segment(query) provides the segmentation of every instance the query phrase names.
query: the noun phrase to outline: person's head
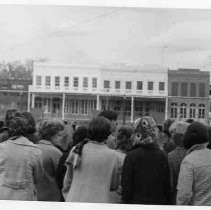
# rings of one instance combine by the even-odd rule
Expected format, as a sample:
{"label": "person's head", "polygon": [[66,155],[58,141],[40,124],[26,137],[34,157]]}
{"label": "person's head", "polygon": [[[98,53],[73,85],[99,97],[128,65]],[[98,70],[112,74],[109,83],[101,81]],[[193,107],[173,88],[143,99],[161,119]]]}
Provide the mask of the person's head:
{"label": "person's head", "polygon": [[88,137],[88,127],[83,125],[81,126],[79,126],[73,134],[73,146],[74,146],[78,143],[82,141],[86,138]]}
{"label": "person's head", "polygon": [[123,125],[124,126],[120,126],[117,132],[117,141],[116,139],[117,145],[117,149],[123,150],[123,151],[127,152],[131,150],[132,146],[132,141],[131,137],[133,132],[133,130],[131,126]]}
{"label": "person's head", "polygon": [[191,123],[195,121],[192,119],[188,119],[184,122]]}
{"label": "person's head", "polygon": [[101,117],[99,116],[107,118],[111,123],[111,130],[113,133],[116,129],[117,125],[117,120],[118,116],[116,112],[107,110],[104,110],[97,116]]}
{"label": "person's head", "polygon": [[169,133],[170,133],[172,138],[174,141],[177,146],[178,144],[178,146],[183,144],[183,137],[187,129],[187,127],[191,124],[186,122],[180,121],[176,121],[172,123],[169,129]]}
{"label": "person's head", "polygon": [[23,112],[22,115],[25,120],[26,120],[27,124],[27,130],[28,134],[31,134],[36,132],[36,124],[35,120],[33,116],[30,112]]}
{"label": "person's head", "polygon": [[163,124],[163,133],[167,135],[170,139],[171,138],[171,134],[169,133],[169,129],[171,125],[174,121],[175,120],[169,119],[168,119],[164,121]]}
{"label": "person's head", "polygon": [[22,117],[15,117],[11,119],[8,123],[8,125],[9,137],[20,136],[26,136],[27,130],[27,124],[26,120]]}
{"label": "person's head", "polygon": [[61,149],[63,146],[63,140],[66,134],[66,127],[63,121],[54,119],[50,120],[44,120],[40,125],[39,130],[39,134],[41,139],[44,140],[50,141],[52,143],[56,146],[60,147]]}
{"label": "person's head", "polygon": [[7,110],[5,118],[5,126],[7,127],[9,123],[10,120],[15,117],[22,117],[21,113],[15,109],[10,109],[8,110]]}
{"label": "person's head", "polygon": [[88,135],[89,139],[96,141],[101,142],[105,141],[111,133],[111,126],[110,122],[107,118],[103,117],[99,116],[101,117],[97,117],[93,119],[92,119],[89,125],[88,131]]}
{"label": "person's head", "polygon": [[134,141],[134,144],[139,143],[140,143],[146,140],[151,139],[152,142],[157,141],[158,135],[158,130],[157,125],[155,121],[152,117],[146,116],[144,117],[142,117],[135,120],[133,129],[133,133],[132,137]]}
{"label": "person's head", "polygon": [[193,121],[187,128],[187,130],[184,135],[183,144],[186,149],[190,149],[193,145],[198,144],[202,144],[207,142],[208,140],[208,131],[207,127],[203,124],[199,122]]}

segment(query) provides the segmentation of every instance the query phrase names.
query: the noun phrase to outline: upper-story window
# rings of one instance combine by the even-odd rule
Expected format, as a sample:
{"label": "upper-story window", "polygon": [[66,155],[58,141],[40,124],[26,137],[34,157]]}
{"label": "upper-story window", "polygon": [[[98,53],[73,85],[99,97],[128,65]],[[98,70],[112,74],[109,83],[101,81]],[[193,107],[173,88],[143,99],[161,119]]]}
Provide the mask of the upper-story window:
{"label": "upper-story window", "polygon": [[79,78],[78,77],[74,77],[73,80],[73,85],[74,87],[78,87],[79,85]]}
{"label": "upper-story window", "polygon": [[42,76],[36,76],[36,85],[41,86],[42,84]]}
{"label": "upper-story window", "polygon": [[181,85],[181,96],[185,97],[186,95],[187,97],[187,82],[182,82]]}
{"label": "upper-story window", "polygon": [[132,82],[130,81],[126,81],[126,89],[128,90],[132,89]]}
{"label": "upper-story window", "polygon": [[65,77],[64,78],[64,85],[65,87],[69,87],[69,77],[67,76]]}
{"label": "upper-story window", "polygon": [[110,81],[108,80],[104,80],[104,88],[109,89],[110,87]]}
{"label": "upper-story window", "polygon": [[205,83],[200,83],[199,86],[199,97],[205,97]]}
{"label": "upper-story window", "polygon": [[198,118],[200,119],[204,119],[205,117],[205,105],[204,104],[200,104],[199,106],[198,113]]}
{"label": "upper-story window", "polygon": [[55,78],[55,86],[58,87],[60,86],[60,78],[61,77],[57,76]]}
{"label": "upper-story window", "polygon": [[95,77],[93,78],[92,79],[92,88],[97,88],[97,78]]}
{"label": "upper-story window", "polygon": [[50,86],[51,84],[51,77],[49,76],[45,76],[45,86]]}
{"label": "upper-story window", "polygon": [[86,88],[88,87],[88,77],[83,77],[83,87]]}
{"label": "upper-story window", "polygon": [[137,90],[142,90],[143,88],[143,82],[141,81],[137,81]]}
{"label": "upper-story window", "polygon": [[190,83],[190,96],[192,97],[196,97],[196,83]]}
{"label": "upper-story window", "polygon": [[153,83],[154,82],[150,81],[148,83],[148,90],[153,90]]}
{"label": "upper-story window", "polygon": [[115,81],[115,89],[120,89],[120,81]]}
{"label": "upper-story window", "polygon": [[172,82],[172,96],[178,96],[178,82]]}
{"label": "upper-story window", "polygon": [[164,91],[165,89],[165,83],[163,82],[159,82],[159,91]]}

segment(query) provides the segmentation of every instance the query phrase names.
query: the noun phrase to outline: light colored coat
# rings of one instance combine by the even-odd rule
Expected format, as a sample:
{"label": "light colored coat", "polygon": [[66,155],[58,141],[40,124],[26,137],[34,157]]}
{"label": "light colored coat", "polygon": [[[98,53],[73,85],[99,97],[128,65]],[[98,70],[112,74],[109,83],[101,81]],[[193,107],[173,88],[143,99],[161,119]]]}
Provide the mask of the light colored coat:
{"label": "light colored coat", "polygon": [[177,205],[194,205],[201,206],[199,205],[210,206],[211,204],[211,151],[203,144],[199,144],[194,146],[188,151],[187,155],[182,162],[180,169],[178,184],[177,189]]}
{"label": "light colored coat", "polygon": [[37,195],[35,187],[35,183],[37,183],[42,175],[43,171],[42,163],[41,152],[37,147],[37,146],[24,137],[20,137],[15,140],[8,140],[0,144],[0,200],[21,200],[30,201],[37,200]]}
{"label": "light colored coat", "polygon": [[56,179],[56,174],[59,161],[62,155],[62,152],[57,148],[49,141],[45,140],[41,140],[37,145],[38,147],[42,152],[43,164],[44,170],[44,174],[42,179],[36,186],[38,193],[38,200],[41,201],[60,201],[61,197],[61,192],[58,186]]}
{"label": "light colored coat", "polygon": [[119,156],[116,151],[108,148],[104,143],[100,143],[92,141],[85,144],[82,154],[82,159],[79,168],[72,169],[70,161],[71,152],[67,160],[67,166],[68,166],[64,181],[63,193],[65,201],[76,202],[101,203],[110,203],[110,191],[118,189],[119,183],[119,161],[120,163]]}

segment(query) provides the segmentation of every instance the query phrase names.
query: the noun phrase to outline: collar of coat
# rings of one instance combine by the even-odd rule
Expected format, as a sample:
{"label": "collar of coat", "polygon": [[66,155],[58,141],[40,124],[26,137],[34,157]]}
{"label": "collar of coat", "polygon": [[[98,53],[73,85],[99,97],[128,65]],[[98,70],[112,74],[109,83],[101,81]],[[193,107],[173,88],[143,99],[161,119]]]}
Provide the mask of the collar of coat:
{"label": "collar of coat", "polygon": [[160,147],[154,142],[152,143],[145,144],[141,143],[135,144],[132,149],[135,149],[140,147],[148,149],[157,149]]}
{"label": "collar of coat", "polygon": [[204,143],[202,144],[196,144],[191,147],[187,152],[187,154],[189,154],[194,151],[197,150],[205,149],[206,148],[206,144]]}
{"label": "collar of coat", "polygon": [[21,136],[16,138],[11,138],[6,141],[13,144],[23,145],[26,146],[30,146],[38,148],[35,144],[29,141],[26,137]]}

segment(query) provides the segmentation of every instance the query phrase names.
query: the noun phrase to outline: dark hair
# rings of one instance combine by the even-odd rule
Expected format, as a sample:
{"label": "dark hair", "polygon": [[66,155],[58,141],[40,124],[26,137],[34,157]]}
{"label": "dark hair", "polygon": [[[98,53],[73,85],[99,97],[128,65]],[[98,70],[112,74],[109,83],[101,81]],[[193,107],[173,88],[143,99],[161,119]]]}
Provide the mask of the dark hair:
{"label": "dark hair", "polygon": [[15,117],[11,119],[8,123],[9,135],[10,137],[19,136],[26,136],[27,130],[27,125],[26,120],[22,117]]}
{"label": "dark hair", "polygon": [[119,128],[117,135],[117,149],[124,150],[122,151],[129,152],[132,148],[132,140],[131,138],[133,130],[132,127],[128,126],[123,126]]}
{"label": "dark hair", "polygon": [[188,119],[184,122],[191,123],[195,121],[192,119]]}
{"label": "dark hair", "polygon": [[40,124],[39,133],[41,139],[50,141],[53,136],[61,131],[63,131],[65,129],[65,125],[63,121],[53,119],[51,120],[46,120],[44,121]]}
{"label": "dark hair", "polygon": [[7,127],[9,123],[9,121],[15,117],[22,117],[21,113],[15,109],[10,109],[8,110],[7,110],[5,118],[5,126]]}
{"label": "dark hair", "polygon": [[80,126],[80,128],[79,126],[73,134],[73,146],[74,146],[78,143],[82,141],[86,138],[88,137],[88,128],[85,126]]}
{"label": "dark hair", "polygon": [[107,118],[110,122],[112,120],[116,121],[118,117],[118,114],[116,112],[107,110],[105,110],[101,112],[98,116],[101,117],[99,116]]}
{"label": "dark hair", "polygon": [[186,149],[190,149],[193,145],[198,144],[206,143],[208,140],[208,131],[207,127],[203,124],[195,121],[191,123],[187,128],[185,135],[184,134],[183,144],[185,148]]}
{"label": "dark hair", "polygon": [[208,148],[211,149],[211,127],[209,127],[208,130],[208,142],[209,140]]}
{"label": "dark hair", "polygon": [[100,142],[104,141],[111,133],[111,126],[110,122],[107,118],[99,116],[93,119],[92,120],[89,125],[88,131],[88,135],[89,139]]}
{"label": "dark hair", "polygon": [[31,134],[34,133],[35,133],[36,129],[36,124],[35,120],[33,116],[30,112],[23,112],[22,115],[26,120],[27,122],[27,133]]}
{"label": "dark hair", "polygon": [[175,120],[168,119],[164,121],[163,126],[163,133],[165,133],[170,139],[171,135],[169,131],[169,129],[171,125],[174,121]]}

